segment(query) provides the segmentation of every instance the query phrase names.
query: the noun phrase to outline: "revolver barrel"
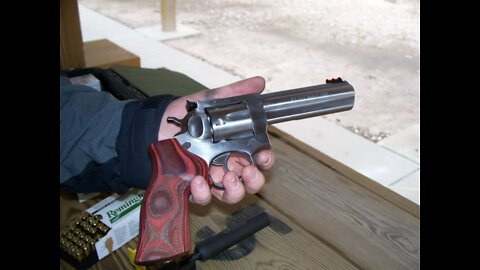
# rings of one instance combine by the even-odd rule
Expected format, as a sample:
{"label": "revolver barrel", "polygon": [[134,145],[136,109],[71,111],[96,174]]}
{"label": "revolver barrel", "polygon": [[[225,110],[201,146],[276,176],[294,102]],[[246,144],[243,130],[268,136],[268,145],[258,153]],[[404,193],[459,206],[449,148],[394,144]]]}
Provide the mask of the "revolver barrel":
{"label": "revolver barrel", "polygon": [[286,121],[295,120],[328,114],[352,109],[354,104],[354,89],[348,82],[338,79],[331,82],[327,81],[326,84],[296,89],[261,95],[263,99],[263,104],[267,119],[267,124],[272,124]]}

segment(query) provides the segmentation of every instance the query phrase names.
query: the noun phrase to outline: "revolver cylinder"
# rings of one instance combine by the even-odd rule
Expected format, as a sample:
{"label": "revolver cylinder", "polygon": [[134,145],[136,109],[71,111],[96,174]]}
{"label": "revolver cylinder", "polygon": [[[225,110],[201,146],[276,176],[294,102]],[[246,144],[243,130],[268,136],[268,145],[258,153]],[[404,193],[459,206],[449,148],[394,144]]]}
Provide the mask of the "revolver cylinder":
{"label": "revolver cylinder", "polygon": [[227,106],[221,107],[206,108],[206,113],[209,117],[211,122],[212,137],[214,143],[224,140],[230,140],[244,138],[253,136],[253,125],[249,110],[245,103],[238,103]]}

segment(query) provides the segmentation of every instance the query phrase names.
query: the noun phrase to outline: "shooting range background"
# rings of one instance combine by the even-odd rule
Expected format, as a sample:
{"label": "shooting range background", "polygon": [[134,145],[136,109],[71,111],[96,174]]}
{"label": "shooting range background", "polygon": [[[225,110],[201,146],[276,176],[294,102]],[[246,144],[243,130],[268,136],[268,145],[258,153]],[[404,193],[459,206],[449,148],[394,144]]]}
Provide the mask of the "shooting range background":
{"label": "shooting range background", "polygon": [[[254,0],[209,0],[203,1],[184,0],[176,2],[176,19],[178,24],[189,26],[199,31],[199,35],[164,41],[163,43],[209,63],[241,78],[260,75],[267,79],[266,92],[277,91],[322,83],[327,78],[340,76],[351,83],[356,89],[356,102],[353,112],[323,116],[329,120],[375,142],[419,124],[420,78],[419,58],[420,40],[420,8],[418,0],[397,1],[393,0],[334,1]],[[112,0],[79,0],[81,4],[133,28],[140,28],[161,24],[160,0],[136,0],[132,1]]]}

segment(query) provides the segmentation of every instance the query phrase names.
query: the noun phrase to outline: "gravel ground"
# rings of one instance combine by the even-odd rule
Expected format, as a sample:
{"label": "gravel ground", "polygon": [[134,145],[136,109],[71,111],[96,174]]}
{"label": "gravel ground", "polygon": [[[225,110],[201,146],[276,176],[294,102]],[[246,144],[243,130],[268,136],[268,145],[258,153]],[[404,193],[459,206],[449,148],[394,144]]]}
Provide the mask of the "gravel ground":
{"label": "gravel ground", "polygon": [[[352,111],[328,115],[323,117],[375,142],[419,122],[420,76],[419,58],[420,44],[419,35],[420,13],[419,0],[398,1],[394,0],[347,0],[325,1],[303,0],[178,0],[177,5],[177,22],[188,25],[200,31],[201,35],[168,41],[164,43],[243,78],[259,75],[267,79],[267,92],[277,91],[323,83],[327,78],[340,77],[352,84],[356,91],[355,107]],[[78,0],[81,4],[133,28],[160,24],[160,0]]]}

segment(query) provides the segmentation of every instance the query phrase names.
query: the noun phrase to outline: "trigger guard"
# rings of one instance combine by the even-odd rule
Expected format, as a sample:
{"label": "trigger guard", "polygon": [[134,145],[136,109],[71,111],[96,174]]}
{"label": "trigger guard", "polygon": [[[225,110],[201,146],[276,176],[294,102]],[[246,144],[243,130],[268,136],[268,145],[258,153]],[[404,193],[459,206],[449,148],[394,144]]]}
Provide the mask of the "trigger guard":
{"label": "trigger guard", "polygon": [[216,183],[212,178],[210,174],[209,175],[209,179],[212,187],[218,190],[225,190],[225,189],[223,185],[224,184],[218,183]]}
{"label": "trigger guard", "polygon": [[[223,154],[222,154],[213,159],[211,164],[217,166],[222,166],[223,169],[226,174],[229,170],[228,167],[228,160],[230,156],[230,153],[228,152]],[[213,179],[209,173],[209,179],[213,188],[220,190],[225,190],[224,186],[220,183],[216,183]]]}
{"label": "trigger guard", "polygon": [[[214,159],[213,159],[211,164],[217,166],[222,166],[223,169],[226,174],[229,170],[230,171],[228,167],[228,160],[231,155],[232,152],[228,152],[218,156]],[[212,186],[216,189],[221,190],[225,190],[223,184],[215,182],[209,173],[209,179]],[[237,152],[243,154],[248,157],[250,164],[254,164],[254,161],[253,156],[248,153],[244,152]]]}

